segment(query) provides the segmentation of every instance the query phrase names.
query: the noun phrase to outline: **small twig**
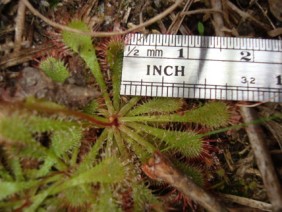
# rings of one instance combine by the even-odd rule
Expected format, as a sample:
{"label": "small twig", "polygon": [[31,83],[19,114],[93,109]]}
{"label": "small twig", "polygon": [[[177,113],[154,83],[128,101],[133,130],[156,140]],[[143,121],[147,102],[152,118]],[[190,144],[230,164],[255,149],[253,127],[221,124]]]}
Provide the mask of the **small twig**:
{"label": "small twig", "polygon": [[230,201],[241,205],[266,211],[271,211],[272,207],[272,205],[268,203],[263,202],[251,199],[243,197],[235,196],[236,195],[222,194],[217,194],[221,197],[227,201]]}
{"label": "small twig", "polygon": [[92,9],[94,6],[94,5],[98,3],[97,0],[88,0],[86,4],[82,7],[78,13],[78,18],[80,18],[86,22],[90,21],[86,19],[90,18],[90,15],[89,14],[91,13]]}
{"label": "small twig", "polygon": [[267,31],[270,30],[269,26],[268,26],[264,24],[260,21],[259,21],[247,13],[241,10],[232,3],[229,1],[227,1],[227,6],[232,10],[238,14],[244,19],[242,20],[246,20],[248,19],[265,30]]}
{"label": "small twig", "polygon": [[182,13],[188,10],[189,10],[190,7],[193,2],[192,0],[188,0],[182,10],[182,12],[179,12],[175,17],[175,18],[169,27],[167,33],[172,34],[176,34],[178,31],[185,17]]}
{"label": "small twig", "polygon": [[252,104],[248,104],[238,103],[235,105],[240,107],[242,106],[243,107],[251,107],[249,108],[254,107],[256,107],[268,102],[269,101],[264,101],[266,102],[260,102]]}
{"label": "small twig", "polygon": [[[180,30],[181,34],[185,35],[189,35],[193,34],[187,25],[182,25],[184,24],[180,25],[179,32]],[[175,20],[176,16],[174,12],[172,12],[169,16],[170,20],[173,21]],[[164,34],[167,34],[168,33],[167,29]]]}
{"label": "small twig", "polygon": [[127,23],[129,16],[131,12],[131,9],[133,8],[129,7],[128,7],[125,13],[121,22],[123,23]]}
{"label": "small twig", "polygon": [[25,18],[25,11],[26,7],[23,1],[19,1],[18,6],[16,21],[15,28],[15,38],[14,49],[14,53],[17,54],[21,48],[22,38],[24,28]]}
{"label": "small twig", "polygon": [[282,28],[276,28],[276,29],[269,31],[268,30],[268,34],[270,37],[274,37],[282,35]]}
{"label": "small twig", "polygon": [[[213,23],[215,30],[215,34],[218,36],[223,36],[226,34],[223,31],[224,26],[224,22],[221,14],[215,13],[213,15],[214,22]],[[218,10],[222,10],[222,7],[221,0],[212,0],[210,1],[213,9]]]}
{"label": "small twig", "polygon": [[180,13],[187,16],[196,14],[207,13],[219,13],[223,14],[224,13],[220,10],[216,9],[197,9],[199,10],[194,10]]}
{"label": "small twig", "polygon": [[[184,12],[182,12],[182,14],[188,16],[196,14],[207,13],[205,14],[210,13],[219,13],[224,16],[223,17],[223,18],[226,23],[229,23],[229,21],[225,15],[225,14],[222,10],[214,9],[197,9],[199,10],[195,10]],[[222,31],[224,32],[228,32],[226,31],[230,32],[231,31],[223,26]]]}
{"label": "small twig", "polygon": [[[35,57],[39,57],[44,55],[54,48],[54,44],[50,43],[46,43],[36,46],[36,48],[32,48],[24,49],[24,51],[20,51],[17,55],[11,54],[6,55],[2,57],[0,57],[0,70],[16,65],[29,61],[35,58]],[[0,47],[1,49],[1,45]]]}
{"label": "small twig", "polygon": [[228,12],[227,0],[222,0],[222,5],[223,15],[225,23],[226,24],[230,27],[232,24],[230,22]]}
{"label": "small twig", "polygon": [[152,18],[147,21],[132,28],[121,32],[88,32],[75,29],[56,23],[44,16],[40,13],[32,6],[28,0],[20,0],[23,1],[26,6],[33,14],[34,15],[42,19],[43,21],[52,26],[59,29],[76,33],[87,35],[89,35],[93,37],[107,37],[117,35],[122,35],[127,34],[131,32],[137,31],[138,29],[146,27],[156,22],[165,17],[178,7],[182,2],[184,0],[176,0],[174,4],[161,13]]}
{"label": "small twig", "polygon": [[[141,7],[141,10],[139,14],[139,24],[143,24],[144,23],[143,20],[143,13],[145,9],[145,7],[146,9],[149,3],[149,1],[145,1],[144,5]],[[144,28],[140,29],[139,30],[145,34],[146,34],[146,29]]]}
{"label": "small twig", "polygon": [[[0,52],[8,51],[15,48],[15,43],[11,41],[9,42],[5,42],[7,43],[0,44]],[[25,41],[21,42],[21,44],[22,48],[24,46],[28,46],[26,45],[30,42],[28,41]]]}
{"label": "small twig", "polygon": [[266,16],[266,13],[262,7],[258,2],[259,1],[255,1],[255,4],[260,10],[267,20],[273,29],[275,29],[276,28],[272,21],[271,20],[267,14]]}
{"label": "small twig", "polygon": [[1,28],[0,31],[0,35],[1,37],[14,31],[15,29],[14,30],[15,27],[11,25],[7,26],[4,27],[6,28]]}
{"label": "small twig", "polygon": [[[251,124],[246,127],[246,129],[250,143],[252,147],[257,164],[258,167],[261,173],[262,178],[270,201],[271,202],[273,211],[282,211],[282,190],[272,162],[271,157],[268,151],[267,144],[266,146],[264,135],[261,128],[257,125]],[[257,119],[255,111],[251,108],[245,107],[241,107],[241,113],[243,117],[245,122],[251,122]]]}
{"label": "small twig", "polygon": [[198,203],[209,211],[220,212],[227,211],[216,199],[216,198],[208,193],[200,187],[195,184],[192,180],[183,174],[173,166],[173,164],[163,155],[159,152],[155,152],[152,158],[149,159],[148,163],[142,165],[142,169],[145,173],[147,175],[151,178],[156,180],[163,181],[169,184],[174,187],[181,192],[186,196],[190,198],[194,201]]}

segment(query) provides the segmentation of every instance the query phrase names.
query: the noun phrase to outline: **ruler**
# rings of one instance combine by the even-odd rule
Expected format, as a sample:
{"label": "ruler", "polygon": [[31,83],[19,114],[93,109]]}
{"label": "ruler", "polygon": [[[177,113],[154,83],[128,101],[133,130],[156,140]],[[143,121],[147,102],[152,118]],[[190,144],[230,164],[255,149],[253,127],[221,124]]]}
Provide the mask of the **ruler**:
{"label": "ruler", "polygon": [[139,34],[132,34],[127,36],[124,54],[120,95],[147,96],[171,97],[206,99],[235,100],[236,101],[255,101],[282,102],[282,41],[278,40],[245,38],[221,37],[193,36],[153,34],[146,35]]}

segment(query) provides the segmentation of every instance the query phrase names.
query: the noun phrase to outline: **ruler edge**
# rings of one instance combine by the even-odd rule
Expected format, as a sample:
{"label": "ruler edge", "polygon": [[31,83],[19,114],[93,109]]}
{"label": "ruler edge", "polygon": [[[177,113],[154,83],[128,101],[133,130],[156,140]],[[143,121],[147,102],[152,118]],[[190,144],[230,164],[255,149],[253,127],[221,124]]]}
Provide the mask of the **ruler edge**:
{"label": "ruler edge", "polygon": [[[277,42],[277,50],[273,48],[274,45],[268,45],[272,47],[271,49],[267,49],[267,44],[264,49],[254,49],[254,45],[250,46],[253,48],[229,48],[218,46],[220,47],[213,47],[211,48],[230,49],[239,49],[246,50],[251,49],[249,50],[263,51],[282,52],[282,40],[272,39],[257,38],[235,37],[210,36],[190,35],[181,35],[159,34],[149,34],[135,33],[131,33],[126,35],[124,49],[129,45],[134,46],[156,46],[170,47],[168,46],[177,47],[200,47],[209,48],[212,46],[206,46],[198,45],[200,46],[180,45],[173,45],[177,43],[175,42],[171,45],[160,45],[160,43],[152,44],[150,43],[147,45],[144,44],[144,38],[143,43],[139,44],[133,43],[131,42],[133,37],[141,38],[142,36],[147,37],[153,36],[158,37],[173,37],[175,41],[177,37],[184,37],[188,40],[190,39],[188,38],[199,39],[200,41],[211,38],[214,40],[216,39],[221,41],[230,39],[231,40],[239,40],[247,41],[257,41],[257,43],[261,43],[258,41],[264,41],[272,44]],[[120,95],[133,96],[155,97],[174,98],[188,98],[188,97],[175,96],[147,95],[145,96],[141,94],[140,95],[126,94],[122,89],[123,81],[121,75]],[[260,100],[257,100],[232,99],[224,98],[214,98],[190,97],[189,98],[193,99],[219,100],[234,101],[241,101],[256,102]],[[263,101],[274,102],[278,102],[276,103],[282,102],[281,95],[279,96],[277,101],[272,101],[274,97],[267,99],[264,98]],[[278,94],[282,93],[282,88],[278,88]],[[127,56],[123,55],[123,60]],[[253,44],[255,42],[250,42]],[[189,44],[189,41],[186,43]],[[269,87],[267,88],[274,89]],[[223,42],[219,42],[220,44]],[[209,42],[204,42],[207,43]],[[123,70],[122,73],[123,75]]]}
{"label": "ruler edge", "polygon": [[[238,48],[232,47],[228,48],[227,41],[226,44],[227,47],[222,46],[214,47],[213,48],[238,49],[249,50],[247,49],[261,51],[265,51],[282,52],[282,40],[272,39],[258,38],[236,37],[211,36],[189,35],[181,35],[159,34],[148,34],[136,33],[132,33],[125,36],[125,47],[129,45],[136,46],[151,46],[156,45],[154,46],[159,46],[170,47],[168,46],[177,47],[202,47],[209,48],[213,46],[204,46],[198,45],[200,46],[193,45],[195,46],[185,45],[160,45],[160,43],[144,44],[145,40],[142,38],[149,37],[174,37],[176,41],[176,37],[182,37],[187,38],[188,42],[186,43],[189,44],[189,38],[193,38],[193,40],[199,39],[200,41],[207,39],[218,40],[222,41],[223,40],[227,40],[229,39],[235,41],[242,41],[246,43],[247,45],[248,41],[252,41],[248,43],[252,43],[252,48]],[[266,49],[268,45],[265,45],[265,49],[261,48],[257,49],[254,49],[254,44],[253,40],[260,44],[259,40],[260,41],[264,41],[267,43],[277,43],[277,50],[273,48],[269,49]],[[136,38],[135,37],[139,39],[139,38],[143,40],[143,43],[132,43],[132,38]],[[219,42],[220,45],[223,42]],[[272,47],[275,45],[269,45]],[[173,43],[177,43],[175,42],[170,42]],[[207,43],[209,42],[204,42]]]}

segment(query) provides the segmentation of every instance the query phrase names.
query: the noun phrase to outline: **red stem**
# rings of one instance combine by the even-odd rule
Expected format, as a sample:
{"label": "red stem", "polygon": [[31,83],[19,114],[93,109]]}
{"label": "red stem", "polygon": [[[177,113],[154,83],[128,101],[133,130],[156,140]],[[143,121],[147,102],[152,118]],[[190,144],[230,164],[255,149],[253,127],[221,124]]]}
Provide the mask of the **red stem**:
{"label": "red stem", "polygon": [[[20,104],[16,104],[19,108],[23,108],[23,107],[30,110],[34,110],[50,114],[54,114],[63,113],[63,114],[76,117],[80,119],[86,120],[97,125],[101,127],[105,127],[112,126],[114,121],[109,122],[105,122],[97,119],[94,117],[81,112],[72,110],[65,108],[52,108],[42,105],[39,104],[41,103],[33,103],[29,104],[19,103]],[[0,104],[5,105],[9,108],[11,107],[11,104],[10,104],[6,102],[1,102]]]}

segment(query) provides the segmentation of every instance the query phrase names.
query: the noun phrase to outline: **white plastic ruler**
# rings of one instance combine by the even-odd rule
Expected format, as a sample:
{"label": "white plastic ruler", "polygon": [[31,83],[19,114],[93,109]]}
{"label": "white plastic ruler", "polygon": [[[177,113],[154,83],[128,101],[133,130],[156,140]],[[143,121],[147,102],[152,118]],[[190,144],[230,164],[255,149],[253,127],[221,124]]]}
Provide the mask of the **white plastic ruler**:
{"label": "white plastic ruler", "polygon": [[241,101],[259,101],[282,102],[282,41],[278,40],[223,37],[215,37],[151,34],[147,35],[139,34],[132,34],[127,37],[125,46],[122,75],[121,90],[121,95],[148,96],[171,97],[210,99],[232,100]]}

